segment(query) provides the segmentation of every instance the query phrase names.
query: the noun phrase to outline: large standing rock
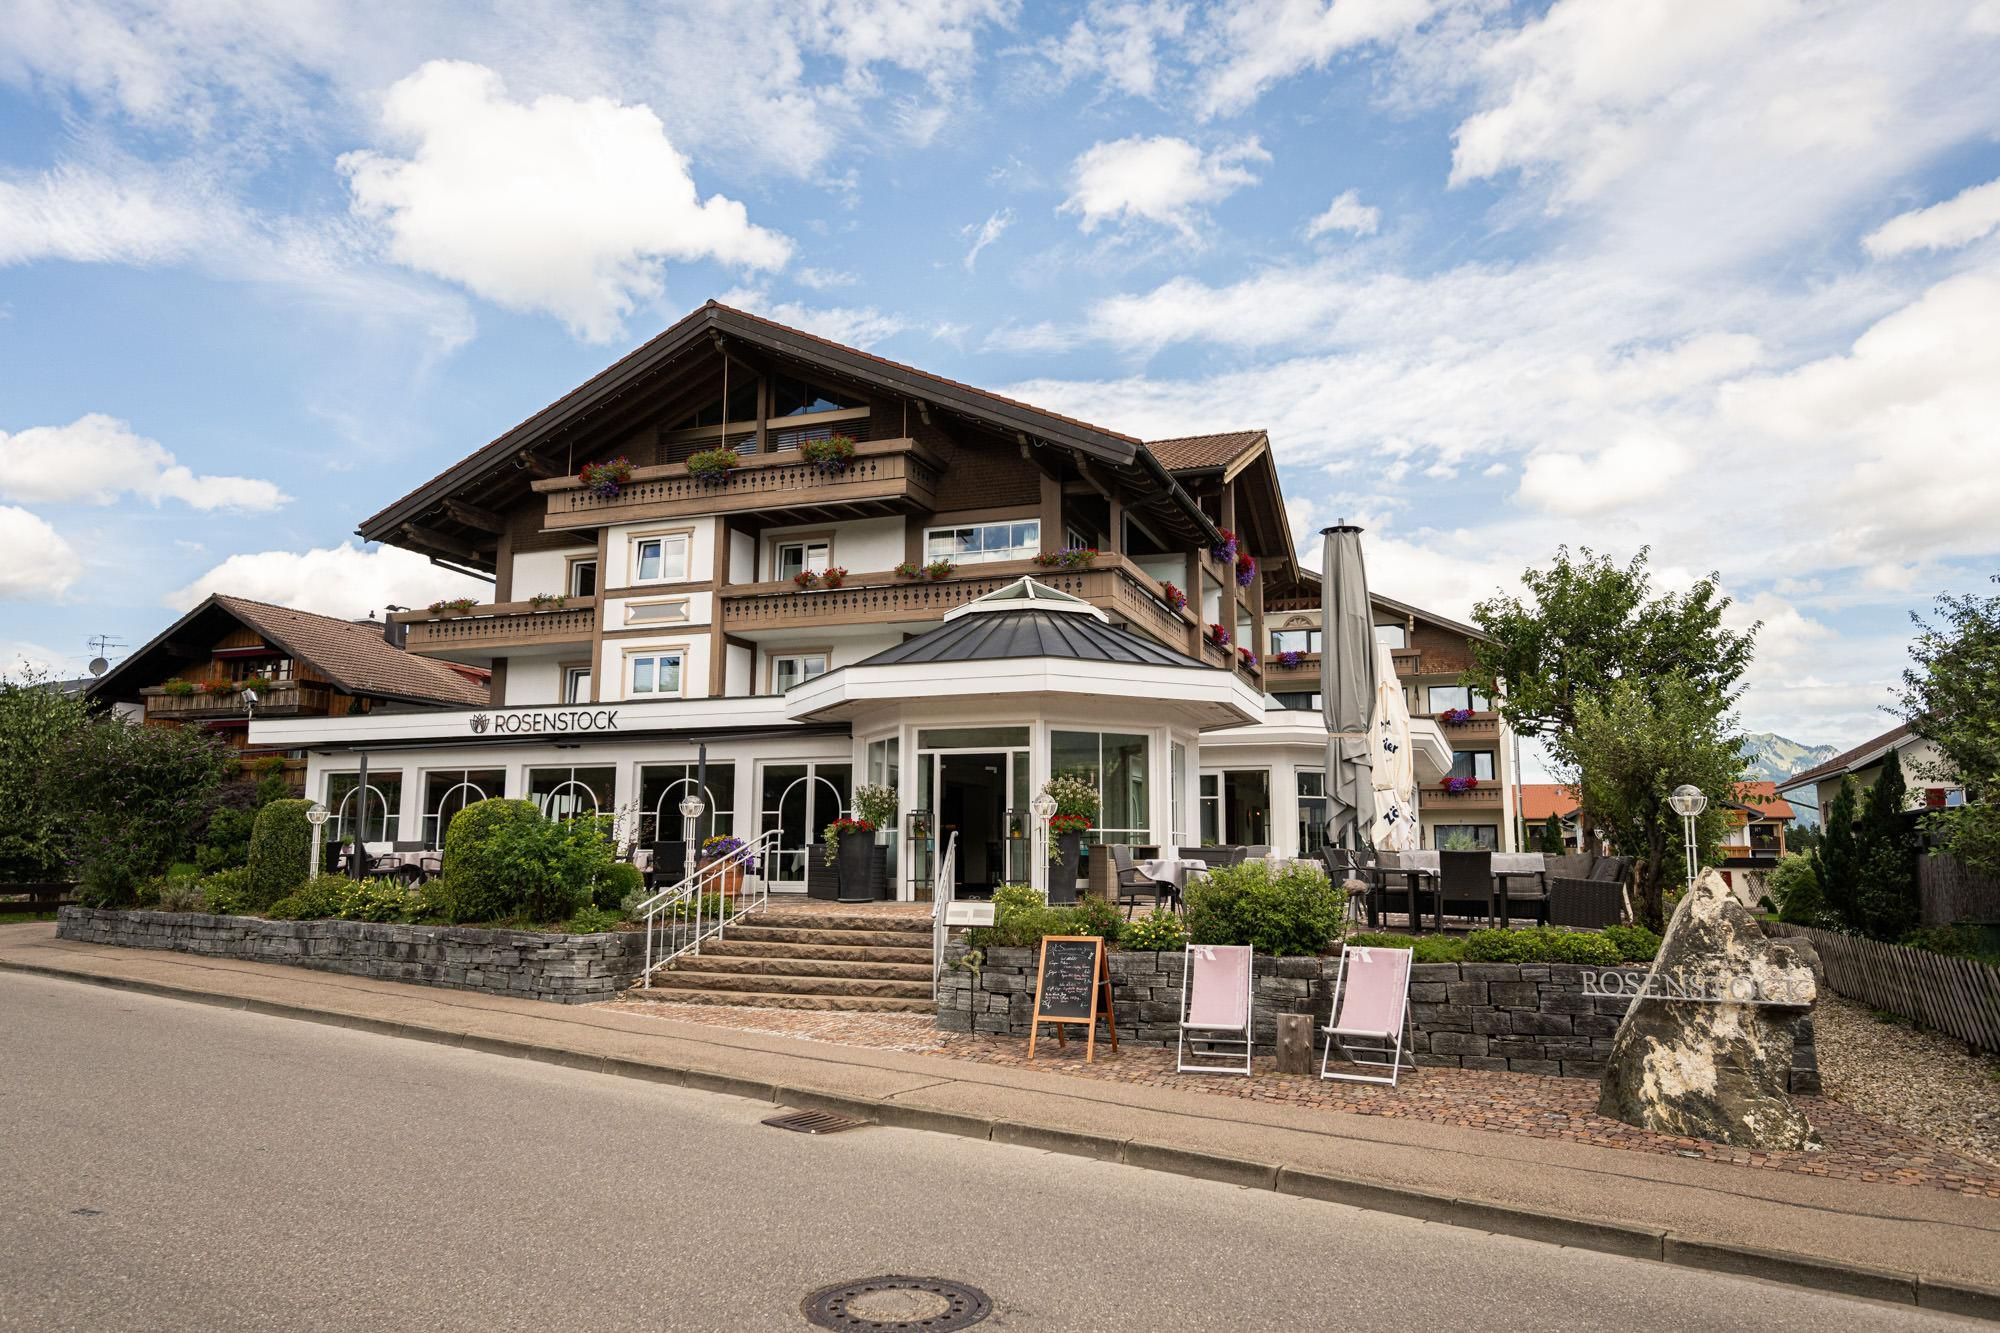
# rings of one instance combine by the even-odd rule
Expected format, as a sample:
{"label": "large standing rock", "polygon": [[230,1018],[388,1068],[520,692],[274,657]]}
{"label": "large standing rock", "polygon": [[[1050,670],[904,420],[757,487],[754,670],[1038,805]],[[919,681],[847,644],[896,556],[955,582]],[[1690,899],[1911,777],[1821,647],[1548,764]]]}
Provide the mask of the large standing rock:
{"label": "large standing rock", "polygon": [[1817,1148],[1819,1138],[1786,1091],[1798,1021],[1807,1016],[1816,995],[1814,973],[1789,943],[1768,939],[1714,870],[1705,870],[1679,904],[1648,978],[1644,994],[1727,996],[1789,1001],[1783,1005],[1635,998],[1617,1032],[1602,1083],[1599,1113],[1653,1131],[1763,1149]]}

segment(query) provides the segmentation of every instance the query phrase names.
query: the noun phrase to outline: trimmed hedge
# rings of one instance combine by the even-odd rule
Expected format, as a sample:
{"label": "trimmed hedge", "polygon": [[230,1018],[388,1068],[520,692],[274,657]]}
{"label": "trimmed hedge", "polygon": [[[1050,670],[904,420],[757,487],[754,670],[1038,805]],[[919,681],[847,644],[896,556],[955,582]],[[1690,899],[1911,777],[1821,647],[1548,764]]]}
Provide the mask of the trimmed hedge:
{"label": "trimmed hedge", "polygon": [[450,923],[526,919],[535,922],[564,922],[591,903],[594,888],[613,863],[612,848],[600,820],[589,818],[555,822],[545,818],[530,801],[495,798],[469,804],[450,823],[443,851],[443,869],[434,894],[434,909]]}
{"label": "trimmed hedge", "polygon": [[1263,860],[1249,860],[1237,865],[1218,867],[1187,887],[1185,895],[1188,938],[1194,944],[1247,945],[1272,956],[1323,955],[1341,930],[1346,905],[1344,891],[1336,889],[1323,869],[1308,863],[1288,862],[1275,875]]}
{"label": "trimmed hedge", "polygon": [[257,814],[249,843],[249,883],[240,905],[259,911],[294,892],[309,875],[313,829],[305,815],[314,803],[305,799],[284,798],[267,803]]}
{"label": "trimmed hedge", "polygon": [[1643,926],[1611,926],[1600,932],[1567,931],[1544,928],[1472,931],[1462,938],[1432,935],[1419,937],[1383,932],[1363,932],[1347,939],[1349,947],[1412,948],[1415,963],[1483,962],[1522,963],[1564,963],[1591,966],[1613,966],[1621,963],[1650,962],[1657,954],[1661,938]]}

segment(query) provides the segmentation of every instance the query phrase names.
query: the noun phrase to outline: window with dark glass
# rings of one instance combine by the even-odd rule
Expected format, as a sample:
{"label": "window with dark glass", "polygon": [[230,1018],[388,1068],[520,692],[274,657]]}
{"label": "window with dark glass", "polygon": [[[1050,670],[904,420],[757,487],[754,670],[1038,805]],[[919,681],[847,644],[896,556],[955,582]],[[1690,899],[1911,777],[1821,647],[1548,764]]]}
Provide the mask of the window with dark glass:
{"label": "window with dark glass", "polygon": [[1274,630],[1271,635],[1271,650],[1273,654],[1289,651],[1305,653],[1319,653],[1322,649],[1322,631],[1318,628],[1306,629]]}
{"label": "window with dark glass", "polygon": [[785,376],[776,376],[772,382],[772,418],[782,418],[838,410],[864,408],[867,404],[852,394]]}
{"label": "window with dark glass", "polygon": [[1495,756],[1493,751],[1455,751],[1450,776],[1462,778],[1475,778],[1482,782],[1489,782],[1494,778],[1495,770],[1494,766]]}

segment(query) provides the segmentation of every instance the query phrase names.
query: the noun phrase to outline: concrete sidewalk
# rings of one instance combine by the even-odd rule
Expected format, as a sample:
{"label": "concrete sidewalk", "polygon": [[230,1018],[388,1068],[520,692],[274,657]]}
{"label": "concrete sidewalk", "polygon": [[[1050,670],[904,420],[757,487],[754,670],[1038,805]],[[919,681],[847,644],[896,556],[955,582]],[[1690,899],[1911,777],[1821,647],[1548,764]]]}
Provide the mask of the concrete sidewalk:
{"label": "concrete sidewalk", "polygon": [[800,1106],[830,1109],[889,1124],[966,1135],[1228,1181],[1490,1231],[2000,1319],[2000,1204],[1946,1192],[1810,1177],[1374,1116],[1341,1114],[912,1054],[841,1046],[632,1015],[339,976],[282,966],[59,942],[50,923],[0,926],[0,967],[115,986]]}

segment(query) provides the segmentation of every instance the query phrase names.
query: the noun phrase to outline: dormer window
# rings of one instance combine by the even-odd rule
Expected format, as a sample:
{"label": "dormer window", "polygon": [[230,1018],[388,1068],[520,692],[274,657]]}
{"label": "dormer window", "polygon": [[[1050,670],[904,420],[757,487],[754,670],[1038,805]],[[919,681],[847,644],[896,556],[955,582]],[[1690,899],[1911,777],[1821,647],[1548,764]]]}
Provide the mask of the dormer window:
{"label": "dormer window", "polygon": [[802,416],[825,412],[864,408],[868,404],[851,394],[784,376],[776,376],[772,382],[772,400],[771,417],[776,418]]}

